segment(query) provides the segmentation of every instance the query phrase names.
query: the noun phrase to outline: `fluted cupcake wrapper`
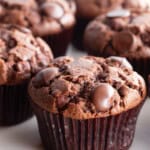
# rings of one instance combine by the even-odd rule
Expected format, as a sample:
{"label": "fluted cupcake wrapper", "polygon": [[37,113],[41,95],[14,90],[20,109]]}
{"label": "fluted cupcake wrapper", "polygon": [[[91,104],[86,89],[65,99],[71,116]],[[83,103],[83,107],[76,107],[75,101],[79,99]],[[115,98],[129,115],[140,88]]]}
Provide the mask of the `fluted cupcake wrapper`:
{"label": "fluted cupcake wrapper", "polygon": [[148,93],[147,91],[149,98],[150,96],[150,74],[148,77]]}
{"label": "fluted cupcake wrapper", "polygon": [[44,147],[47,150],[51,149],[54,150],[127,150],[130,146],[132,143],[135,131],[136,123],[139,112],[142,106],[142,104],[141,104],[137,107],[130,110],[119,115],[109,117],[93,119],[83,120],[77,120],[68,118],[64,118],[62,115],[50,113],[46,111],[38,106],[36,104],[32,103],[33,109],[37,118],[38,123],[39,127],[39,130]]}
{"label": "fluted cupcake wrapper", "polygon": [[49,44],[52,49],[54,56],[55,57],[64,56],[66,54],[67,48],[72,39],[73,31],[73,27],[69,29],[67,29],[65,30],[60,33],[46,36],[41,37]]}
{"label": "fluted cupcake wrapper", "polygon": [[32,116],[32,111],[28,98],[27,92],[27,88],[28,84],[20,84],[22,85],[9,86],[5,86],[7,85],[0,86],[0,125],[4,126],[13,125],[21,122],[26,120],[27,119]]}
{"label": "fluted cupcake wrapper", "polygon": [[142,59],[136,58],[138,59],[134,58],[135,59],[131,58],[128,58],[129,62],[133,65],[134,70],[138,72],[138,73],[142,75],[145,80],[147,85],[148,85],[148,76],[150,73],[150,58],[140,58]]}

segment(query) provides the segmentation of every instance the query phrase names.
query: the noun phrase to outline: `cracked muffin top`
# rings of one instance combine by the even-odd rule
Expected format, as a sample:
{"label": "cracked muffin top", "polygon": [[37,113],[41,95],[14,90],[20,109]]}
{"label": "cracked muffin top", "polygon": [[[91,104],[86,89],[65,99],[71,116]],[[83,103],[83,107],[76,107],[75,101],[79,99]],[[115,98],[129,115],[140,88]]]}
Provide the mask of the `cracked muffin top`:
{"label": "cracked muffin top", "polygon": [[75,22],[75,18],[74,16],[75,10],[75,6],[73,2],[72,1],[68,2],[65,0],[0,0],[0,17],[1,23],[6,23],[15,24],[26,27],[31,29],[34,34],[35,35],[39,36],[43,36],[51,34],[56,34],[60,32],[65,29],[67,29],[73,26]]}
{"label": "cracked muffin top", "polygon": [[31,81],[28,90],[31,97],[32,101],[44,109],[50,112],[55,113],[59,113],[67,117],[77,119],[86,119],[102,117],[110,116],[119,114],[135,107],[139,104],[144,100],[146,94],[146,90],[145,83],[142,77],[133,71],[132,67],[125,58],[117,57],[112,56],[105,59],[99,57],[86,56],[76,60],[70,57],[61,57],[54,59],[49,68],[47,68],[38,73]]}
{"label": "cracked muffin top", "polygon": [[0,85],[12,85],[19,84],[28,80],[35,74],[42,69],[48,66],[51,61],[53,58],[53,56],[49,47],[48,46],[42,39],[38,38],[34,38],[29,30],[25,28],[14,25],[0,25],[0,76]]}
{"label": "cracked muffin top", "polygon": [[104,56],[106,57],[112,55],[125,57],[130,58],[141,58],[150,57],[150,32],[149,34],[150,28],[150,13],[144,13],[140,15],[136,14],[137,13],[132,13],[128,10],[122,9],[117,9],[110,12],[105,15],[97,17],[95,20],[89,23],[85,31],[84,38],[84,42],[85,48],[89,53],[90,54],[96,56]]}
{"label": "cracked muffin top", "polygon": [[120,7],[122,3],[123,0],[75,0],[77,7],[77,16],[80,18],[84,17],[83,18],[91,19],[99,15],[99,14],[103,14],[111,10],[112,9],[114,9],[116,7]]}

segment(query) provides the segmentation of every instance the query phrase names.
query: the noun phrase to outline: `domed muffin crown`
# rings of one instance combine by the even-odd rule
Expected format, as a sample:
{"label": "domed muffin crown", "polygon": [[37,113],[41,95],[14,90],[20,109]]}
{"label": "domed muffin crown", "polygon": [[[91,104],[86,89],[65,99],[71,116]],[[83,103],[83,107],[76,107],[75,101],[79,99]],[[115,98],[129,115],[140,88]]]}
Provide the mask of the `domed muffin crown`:
{"label": "domed muffin crown", "polygon": [[61,57],[56,59],[51,63],[50,67],[43,70],[34,77],[31,82],[29,88],[29,92],[33,102],[50,112],[57,113],[62,113],[66,117],[77,119],[87,119],[91,118],[104,117],[112,115],[115,115],[128,110],[136,106],[144,100],[146,92],[146,89],[144,81],[137,73],[133,71],[132,67],[125,58],[116,57],[102,58],[88,56],[86,57],[82,57],[78,60],[74,60],[73,58],[69,57]]}
{"label": "domed muffin crown", "polygon": [[49,47],[48,46],[42,39],[38,38],[34,38],[29,30],[25,28],[14,25],[0,25],[0,76],[0,85],[13,84],[19,84],[17,83],[23,82],[30,79],[33,75],[42,69],[48,66],[51,61],[53,58],[53,56]]}

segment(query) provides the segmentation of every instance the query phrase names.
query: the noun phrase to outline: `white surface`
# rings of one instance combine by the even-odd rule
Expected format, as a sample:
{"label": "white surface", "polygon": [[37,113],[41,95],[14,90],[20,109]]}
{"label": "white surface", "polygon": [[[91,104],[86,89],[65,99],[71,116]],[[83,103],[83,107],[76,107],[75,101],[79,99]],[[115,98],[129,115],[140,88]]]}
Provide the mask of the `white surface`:
{"label": "white surface", "polygon": [[[17,126],[10,127],[6,127],[0,128],[0,150],[43,150],[38,132],[38,129],[35,117]],[[134,141],[130,150],[150,150],[150,99],[148,99],[145,104],[140,114],[140,116],[138,120],[136,132]],[[68,55],[72,55],[77,58],[79,56],[85,54],[79,52],[73,53],[71,50],[70,52],[69,50]]]}

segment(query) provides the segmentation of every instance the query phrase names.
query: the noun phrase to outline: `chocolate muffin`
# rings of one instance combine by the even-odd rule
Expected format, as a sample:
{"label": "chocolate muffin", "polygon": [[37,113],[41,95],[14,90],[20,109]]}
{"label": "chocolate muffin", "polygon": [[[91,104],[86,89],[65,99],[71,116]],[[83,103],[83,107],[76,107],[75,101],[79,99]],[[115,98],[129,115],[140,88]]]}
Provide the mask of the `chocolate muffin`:
{"label": "chocolate muffin", "polygon": [[137,13],[150,12],[150,1],[148,0],[123,0],[122,7],[122,8],[127,9],[129,9],[133,12]]}
{"label": "chocolate muffin", "polygon": [[76,2],[77,8],[77,22],[75,28],[73,39],[73,44],[77,49],[82,50],[83,50],[83,35],[86,25],[93,19],[97,16],[101,14],[107,13],[109,11],[117,7],[121,7],[122,1],[124,0],[73,0]]}
{"label": "chocolate muffin", "polygon": [[25,28],[13,25],[0,25],[0,81],[0,125],[10,125],[22,122],[32,116],[32,113],[27,94],[27,89],[28,83],[32,76],[42,69],[48,66],[51,61],[53,57],[50,49],[47,45],[42,39],[38,38],[34,38],[29,30]]}
{"label": "chocolate muffin", "polygon": [[88,52],[90,55],[107,57],[110,56],[119,56],[128,58],[128,59],[131,63],[136,71],[142,75],[143,75],[144,79],[147,81],[148,74],[150,73],[150,69],[148,69],[150,64],[150,32],[150,13],[144,13],[140,15],[132,13],[129,12],[131,11],[121,9],[119,10],[115,10],[103,16],[100,16],[93,21],[89,23],[89,24],[86,29],[84,37],[84,42],[85,48]]}
{"label": "chocolate muffin", "polygon": [[75,4],[72,2],[68,2],[65,0],[24,0],[26,1],[20,0],[1,0],[0,3],[0,17],[1,23],[6,23],[15,24],[26,27],[32,30],[32,31],[35,36],[39,36],[43,38],[51,47],[55,56],[60,56],[65,54],[68,45],[71,39],[74,23],[75,25],[75,15],[74,17],[75,9]]}
{"label": "chocolate muffin", "polygon": [[145,83],[141,76],[134,72],[131,66],[125,58],[118,57],[100,58],[89,56],[80,58],[79,60],[74,60],[70,57],[61,57],[56,59],[51,63],[50,67],[43,70],[32,79],[29,86],[29,93],[31,97],[31,103],[36,116],[42,141],[45,149],[62,150],[76,150],[80,149],[87,150],[111,149],[118,150],[127,150],[131,145],[134,135],[137,118],[140,110],[144,102],[146,91]]}

